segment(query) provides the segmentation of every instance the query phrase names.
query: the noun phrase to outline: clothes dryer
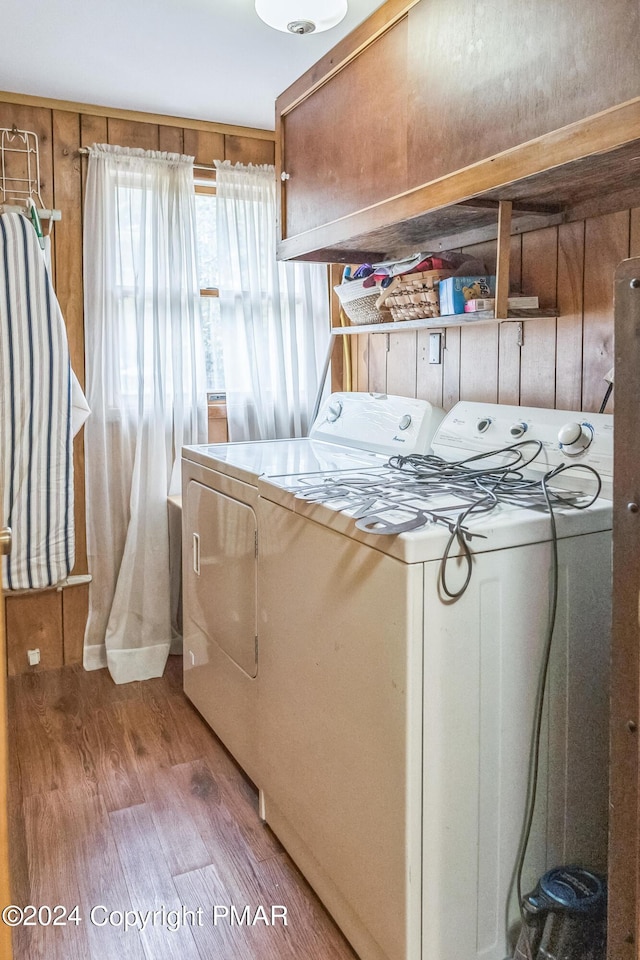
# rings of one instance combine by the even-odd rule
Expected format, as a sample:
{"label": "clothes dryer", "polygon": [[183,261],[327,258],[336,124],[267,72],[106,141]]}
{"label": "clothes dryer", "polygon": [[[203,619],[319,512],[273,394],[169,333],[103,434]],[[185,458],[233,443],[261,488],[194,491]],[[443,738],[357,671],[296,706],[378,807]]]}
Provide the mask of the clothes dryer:
{"label": "clothes dryer", "polygon": [[[392,451],[427,452],[434,430],[445,414],[425,401],[366,393],[340,393],[331,395],[322,406],[308,438],[190,446],[183,448],[182,481],[184,691],[249,776],[259,785],[257,699],[260,674],[261,627],[257,609],[257,577],[261,561],[259,521],[256,514],[258,479],[261,475],[305,472],[315,475],[383,465]],[[276,603],[284,602],[288,585],[281,584],[281,599],[275,598]]]}

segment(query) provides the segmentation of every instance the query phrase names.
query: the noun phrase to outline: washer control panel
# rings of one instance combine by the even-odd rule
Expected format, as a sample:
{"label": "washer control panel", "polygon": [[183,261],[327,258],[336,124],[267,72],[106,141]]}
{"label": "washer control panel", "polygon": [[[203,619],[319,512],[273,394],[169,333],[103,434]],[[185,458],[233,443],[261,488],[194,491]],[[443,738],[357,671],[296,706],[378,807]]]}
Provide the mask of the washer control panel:
{"label": "washer control panel", "polygon": [[356,447],[379,453],[394,454],[428,453],[435,430],[445,416],[444,411],[422,399],[408,398],[384,394],[350,392],[331,394],[323,404],[309,433],[309,438]]}
{"label": "washer control panel", "polygon": [[[609,414],[585,414],[581,412],[460,401],[447,415],[440,425],[433,440],[433,452],[447,460],[460,459],[480,453],[490,454],[495,451],[495,458],[490,458],[487,463],[505,464],[510,453],[501,451],[515,444],[523,445],[522,452],[527,459],[534,449],[528,447],[530,441],[539,441],[542,450],[530,467],[533,471],[546,472],[560,465],[583,464],[597,470],[603,481],[603,495],[608,496],[605,487],[610,490],[613,466],[613,416]],[[570,471],[572,486],[580,483],[580,472],[587,479],[587,471]]]}

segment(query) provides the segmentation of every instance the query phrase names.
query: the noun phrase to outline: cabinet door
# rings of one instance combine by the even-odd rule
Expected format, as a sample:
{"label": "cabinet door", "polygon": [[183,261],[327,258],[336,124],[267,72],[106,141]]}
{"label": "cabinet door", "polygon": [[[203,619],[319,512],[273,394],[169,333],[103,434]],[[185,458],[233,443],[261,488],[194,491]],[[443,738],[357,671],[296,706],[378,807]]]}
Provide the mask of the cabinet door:
{"label": "cabinet door", "polygon": [[487,0],[480,4],[469,4],[468,0],[423,0],[409,11],[408,84],[408,152],[409,188],[425,183],[634,98],[640,91],[640,60],[637,55],[637,34],[640,18],[637,0],[618,0],[610,5],[598,0],[555,0],[552,6],[539,0],[526,4],[505,0]]}
{"label": "cabinet door", "polygon": [[407,18],[404,17],[367,47],[326,83],[322,85],[282,117],[281,125],[283,170],[288,174],[282,231],[283,237],[293,236],[365,207],[381,198],[402,192],[406,187],[407,78],[406,73],[407,41]]}
{"label": "cabinet door", "polygon": [[[632,110],[640,93],[640,60],[636,51],[640,12],[637,0],[558,0],[525,4],[507,0],[487,0],[472,5],[466,0],[389,0],[277,99],[279,168],[287,175],[281,191],[279,257],[353,263],[410,254],[418,250],[460,246],[455,237],[496,223],[485,204],[500,199],[528,200],[569,206],[608,190],[632,188],[634,171],[635,146],[618,157],[615,168],[591,165],[599,155],[614,152],[637,139],[637,121],[613,108]],[[561,176],[563,166],[586,158],[590,161]],[[475,208],[459,204],[474,198],[483,198]]]}
{"label": "cabinet door", "polygon": [[256,589],[257,565],[256,555],[257,531],[256,517],[252,507],[192,480],[188,485],[186,493],[187,529],[192,548],[191,563],[186,573],[189,581],[187,592],[189,609],[184,611],[210,641],[216,644],[252,678],[257,674],[256,638],[257,634]]}

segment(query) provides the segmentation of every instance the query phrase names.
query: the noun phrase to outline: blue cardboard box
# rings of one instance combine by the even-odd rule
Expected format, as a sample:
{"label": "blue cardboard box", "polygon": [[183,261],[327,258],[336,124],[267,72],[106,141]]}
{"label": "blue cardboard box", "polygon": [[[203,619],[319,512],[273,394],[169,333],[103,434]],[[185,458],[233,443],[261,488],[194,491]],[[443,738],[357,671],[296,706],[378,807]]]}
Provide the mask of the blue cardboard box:
{"label": "blue cardboard box", "polygon": [[495,297],[495,276],[455,276],[440,281],[439,286],[440,312],[441,316],[464,313],[464,305],[466,301],[473,299]]}

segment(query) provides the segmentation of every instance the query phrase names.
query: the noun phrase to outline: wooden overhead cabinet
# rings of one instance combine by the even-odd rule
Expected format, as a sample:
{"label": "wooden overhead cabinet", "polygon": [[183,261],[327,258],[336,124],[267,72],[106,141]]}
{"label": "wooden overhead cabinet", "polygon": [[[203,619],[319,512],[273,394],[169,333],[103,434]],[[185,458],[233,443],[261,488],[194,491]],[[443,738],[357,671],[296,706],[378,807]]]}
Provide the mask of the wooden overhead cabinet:
{"label": "wooden overhead cabinet", "polygon": [[514,233],[630,205],[640,197],[635,188],[640,170],[640,59],[636,53],[640,13],[636,0],[565,0],[516,3],[511,0],[486,0],[470,4],[467,0],[389,0],[277,99],[277,172],[282,175],[279,251],[280,258],[351,262],[401,255],[415,249],[451,245],[495,236],[495,210],[498,200],[514,200]]}

